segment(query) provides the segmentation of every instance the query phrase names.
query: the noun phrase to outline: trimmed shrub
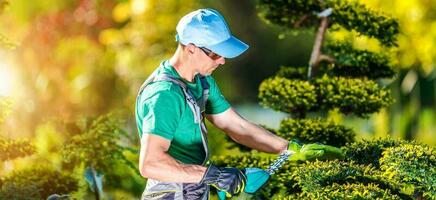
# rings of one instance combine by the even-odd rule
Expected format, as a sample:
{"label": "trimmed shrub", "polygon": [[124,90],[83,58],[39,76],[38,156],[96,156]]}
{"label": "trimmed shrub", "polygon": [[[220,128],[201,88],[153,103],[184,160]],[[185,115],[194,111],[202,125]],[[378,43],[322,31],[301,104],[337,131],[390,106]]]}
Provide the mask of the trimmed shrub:
{"label": "trimmed shrub", "polygon": [[348,143],[354,142],[355,135],[354,131],[342,125],[338,125],[334,123],[323,120],[319,118],[315,119],[294,119],[288,118],[281,121],[279,130],[277,135],[278,135],[288,140],[296,139],[304,143],[313,143],[317,142],[338,147],[343,146]]}
{"label": "trimmed shrub", "polygon": [[33,168],[16,171],[13,172],[6,177],[1,178],[1,182],[0,199],[20,200],[23,199],[46,199],[50,195],[55,193],[60,194],[65,194],[73,192],[78,190],[78,181],[70,175],[65,173],[60,172],[50,167],[39,166]]}
{"label": "trimmed shrub", "polygon": [[403,192],[410,195],[421,196],[428,199],[436,199],[436,148],[421,144],[402,144],[396,147],[392,147],[388,148],[382,153],[383,155],[380,160],[380,167],[383,171],[383,175],[388,179],[401,185]]}
{"label": "trimmed shrub", "polygon": [[259,90],[259,97],[261,101],[260,104],[266,107],[269,107],[275,110],[283,112],[296,114],[298,116],[303,115],[307,112],[316,107],[317,100],[316,99],[317,97],[315,87],[307,81],[299,81],[286,79],[286,78],[275,77],[267,79],[261,83]]}
{"label": "trimmed shrub", "polygon": [[370,79],[384,78],[388,78],[393,77],[395,73],[392,66],[390,64],[389,58],[387,55],[380,53],[376,53],[365,50],[357,50],[353,48],[351,42],[328,42],[324,47],[324,52],[336,61],[328,64],[329,68],[328,73],[331,76],[359,77],[366,77]]}
{"label": "trimmed shrub", "polygon": [[342,148],[345,155],[345,160],[352,161],[358,164],[372,165],[378,169],[380,165],[379,160],[382,156],[382,152],[386,149],[390,147],[395,147],[400,145],[406,143],[406,141],[387,138],[388,139],[368,140],[364,140],[353,143],[348,145]]}
{"label": "trimmed shrub", "polygon": [[390,95],[390,91],[379,87],[374,81],[368,80],[339,77],[322,76],[324,77],[315,80],[316,88],[318,95],[318,104],[320,104],[323,110],[330,110],[335,108],[339,109],[341,113],[348,114],[353,114],[359,117],[367,117],[374,112],[378,112],[381,108],[389,106],[394,101]]}
{"label": "trimmed shrub", "polygon": [[327,0],[322,3],[316,0],[309,0],[305,1],[295,0],[280,1],[274,0],[260,0],[258,5],[260,17],[264,19],[268,23],[273,23],[289,29],[303,27],[316,27],[319,23],[319,19],[315,14],[331,7],[333,11],[329,18],[330,25],[339,25],[348,30],[353,30],[361,34],[378,39],[383,44],[387,46],[396,46],[396,36],[399,32],[399,25],[397,20],[382,13],[373,11],[369,9],[364,5],[356,1]]}

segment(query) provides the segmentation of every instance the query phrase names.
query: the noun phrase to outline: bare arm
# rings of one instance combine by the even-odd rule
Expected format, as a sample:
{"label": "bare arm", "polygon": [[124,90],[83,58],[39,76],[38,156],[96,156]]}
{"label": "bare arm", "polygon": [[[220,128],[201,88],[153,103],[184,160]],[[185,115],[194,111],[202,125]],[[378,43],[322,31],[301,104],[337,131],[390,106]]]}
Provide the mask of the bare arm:
{"label": "bare arm", "polygon": [[173,158],[167,153],[170,145],[170,141],[162,137],[152,134],[143,134],[141,141],[141,145],[139,165],[141,175],[146,178],[150,178],[165,182],[173,182],[196,183],[200,182],[207,168],[200,165],[190,165],[181,163],[177,161]]}
{"label": "bare arm", "polygon": [[242,117],[232,108],[231,108],[219,114],[207,115],[207,119],[211,122],[216,126],[224,131],[236,142],[246,146],[263,152],[272,153],[279,153],[287,149],[288,141],[278,136],[277,136],[265,129],[248,121]]}

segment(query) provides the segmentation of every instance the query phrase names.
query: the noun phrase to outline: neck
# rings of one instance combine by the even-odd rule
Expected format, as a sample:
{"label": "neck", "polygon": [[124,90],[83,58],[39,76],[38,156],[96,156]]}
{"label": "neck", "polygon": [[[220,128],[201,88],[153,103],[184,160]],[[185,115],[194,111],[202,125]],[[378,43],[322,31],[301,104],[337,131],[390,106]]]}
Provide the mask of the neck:
{"label": "neck", "polygon": [[189,61],[187,58],[188,57],[184,55],[181,46],[179,46],[176,51],[174,55],[170,58],[169,62],[174,68],[180,76],[182,78],[189,82],[193,82],[195,77],[196,73],[191,66],[193,66]]}

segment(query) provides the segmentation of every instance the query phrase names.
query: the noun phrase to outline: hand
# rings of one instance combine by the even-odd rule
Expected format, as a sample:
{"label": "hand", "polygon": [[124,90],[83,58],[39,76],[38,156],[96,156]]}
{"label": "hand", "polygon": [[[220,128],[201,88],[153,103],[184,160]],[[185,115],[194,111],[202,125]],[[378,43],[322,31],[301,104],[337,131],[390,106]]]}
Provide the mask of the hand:
{"label": "hand", "polygon": [[204,183],[213,186],[219,190],[226,192],[226,196],[230,198],[234,195],[244,191],[246,183],[246,177],[244,172],[236,168],[228,167],[218,167],[214,165],[210,165],[207,170],[203,178],[199,183]]}
{"label": "hand", "polygon": [[338,158],[340,159],[344,157],[344,156],[341,149],[332,146],[315,143],[302,145],[296,141],[295,140],[291,140],[288,145],[288,150],[296,153],[294,155],[290,157],[290,160],[299,161],[308,161],[317,159],[320,160],[329,160]]}

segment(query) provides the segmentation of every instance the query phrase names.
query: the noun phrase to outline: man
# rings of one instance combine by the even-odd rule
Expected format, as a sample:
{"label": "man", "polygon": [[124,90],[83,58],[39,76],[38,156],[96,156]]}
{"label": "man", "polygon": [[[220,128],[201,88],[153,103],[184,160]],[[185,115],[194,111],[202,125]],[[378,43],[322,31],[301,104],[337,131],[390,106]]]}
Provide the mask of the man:
{"label": "man", "polygon": [[217,11],[210,9],[201,9],[189,13],[180,20],[176,28],[177,32],[176,38],[179,44],[175,53],[169,60],[163,61],[153,74],[147,79],[141,88],[137,98],[136,111],[136,119],[141,139],[141,145],[139,166],[141,174],[148,179],[146,188],[141,199],[209,199],[210,185],[226,193],[228,197],[243,191],[246,180],[244,172],[236,168],[228,167],[218,167],[208,162],[209,156],[206,128],[204,124],[204,117],[238,143],[260,151],[277,154],[289,149],[295,151],[301,152],[298,157],[302,160],[320,158],[325,154],[324,145],[307,145],[302,147],[277,136],[243,118],[230,106],[221,93],[214,79],[210,76],[214,70],[225,63],[225,59],[236,57],[248,49],[247,45],[232,35],[223,17]]}

